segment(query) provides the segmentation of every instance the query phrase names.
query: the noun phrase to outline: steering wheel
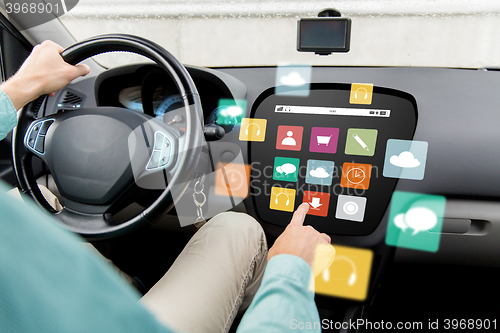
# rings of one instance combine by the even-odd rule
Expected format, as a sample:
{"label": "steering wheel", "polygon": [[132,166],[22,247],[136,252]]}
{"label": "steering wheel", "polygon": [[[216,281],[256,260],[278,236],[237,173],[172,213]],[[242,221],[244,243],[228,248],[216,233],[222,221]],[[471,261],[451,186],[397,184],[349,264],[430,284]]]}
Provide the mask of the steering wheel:
{"label": "steering wheel", "polygon": [[[118,107],[99,107],[85,108],[38,118],[39,109],[47,96],[42,96],[25,106],[20,113],[18,125],[13,134],[13,164],[20,191],[32,197],[36,203],[59,218],[68,229],[90,240],[100,240],[116,237],[146,224],[154,224],[174,206],[174,198],[178,198],[187,188],[199,159],[203,134],[202,125],[202,106],[196,87],[186,68],[164,48],[146,39],[130,35],[111,34],[98,36],[80,42],[66,49],[62,54],[65,61],[74,65],[86,59],[102,53],[120,51],[136,53],[151,59],[171,76],[182,98],[185,111],[186,128],[184,132],[173,126],[161,123],[144,114]],[[140,179],[152,179],[159,174],[164,180],[169,175],[168,183],[156,200],[133,218],[121,223],[115,222],[109,212],[116,203],[127,201],[138,188],[137,184]],[[63,198],[64,206],[61,211],[55,211],[44,198],[36,182],[32,167],[33,156],[41,158],[48,167]]]}

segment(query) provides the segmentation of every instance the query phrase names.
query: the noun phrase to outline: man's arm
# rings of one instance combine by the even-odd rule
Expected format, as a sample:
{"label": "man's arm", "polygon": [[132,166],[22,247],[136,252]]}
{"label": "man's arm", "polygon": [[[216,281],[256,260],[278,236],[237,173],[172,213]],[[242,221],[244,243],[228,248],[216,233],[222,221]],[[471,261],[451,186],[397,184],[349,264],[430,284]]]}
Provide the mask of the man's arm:
{"label": "man's arm", "polygon": [[45,94],[52,94],[56,91],[62,88],[78,77],[87,75],[90,70],[88,66],[83,64],[79,64],[75,66],[66,63],[60,55],[64,49],[57,44],[51,41],[46,41],[34,47],[32,52],[16,74],[7,81],[0,85],[0,89],[7,94],[16,110],[22,107],[39,96]]}
{"label": "man's arm", "polygon": [[320,233],[310,226],[302,226],[309,208],[309,204],[302,204],[295,212],[290,223],[271,248],[268,255],[268,264],[260,287],[238,328],[238,333],[259,332],[281,332],[298,331],[317,332],[321,331],[319,315],[314,300],[314,292],[309,290],[309,285],[312,278],[312,267],[318,245],[323,244],[329,245],[331,241],[328,235]]}
{"label": "man's arm", "polygon": [[[172,333],[139,303],[139,294],[83,243],[81,238],[60,227],[53,217],[42,211],[32,202],[16,200],[5,194],[8,189],[0,180],[0,275],[0,332],[118,332]],[[89,72],[88,67],[83,65],[72,66],[64,62],[60,54],[63,48],[52,42],[45,42],[36,47],[18,72],[0,87],[0,137],[4,128],[9,132],[16,124],[8,120],[16,113],[16,109],[44,94],[49,94],[63,87],[73,79]]]}
{"label": "man's arm", "polygon": [[39,96],[45,94],[53,95],[55,91],[61,89],[77,77],[87,75],[90,70],[88,66],[81,64],[73,66],[65,62],[60,55],[64,48],[51,41],[46,41],[41,44],[34,47],[33,51],[15,75],[5,82],[0,85],[0,141],[17,125],[17,115],[16,111]]}

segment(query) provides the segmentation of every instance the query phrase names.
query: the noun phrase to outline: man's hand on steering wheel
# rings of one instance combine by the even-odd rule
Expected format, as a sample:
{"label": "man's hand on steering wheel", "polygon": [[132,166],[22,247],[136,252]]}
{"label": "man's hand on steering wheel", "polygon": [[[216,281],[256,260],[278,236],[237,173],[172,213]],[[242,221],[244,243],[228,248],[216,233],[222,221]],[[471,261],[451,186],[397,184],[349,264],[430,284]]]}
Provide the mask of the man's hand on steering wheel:
{"label": "man's hand on steering wheel", "polygon": [[64,61],[60,54],[64,49],[57,44],[51,41],[46,41],[34,47],[32,52],[16,74],[7,81],[1,85],[1,89],[8,95],[16,109],[19,109],[31,101],[44,94],[52,94],[56,91],[62,88],[78,77],[87,75],[91,70],[87,65],[79,64],[75,66],[71,65]]}

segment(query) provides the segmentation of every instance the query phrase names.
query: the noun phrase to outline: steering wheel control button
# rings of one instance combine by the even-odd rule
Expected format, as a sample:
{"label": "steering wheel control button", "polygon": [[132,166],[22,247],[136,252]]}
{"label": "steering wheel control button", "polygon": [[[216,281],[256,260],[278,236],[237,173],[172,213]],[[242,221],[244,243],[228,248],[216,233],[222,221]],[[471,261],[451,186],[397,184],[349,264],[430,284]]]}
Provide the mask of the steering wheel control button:
{"label": "steering wheel control button", "polygon": [[36,151],[43,154],[44,152],[44,150],[45,136],[39,136],[36,141],[35,148]]}
{"label": "steering wheel control button", "polygon": [[168,163],[170,159],[170,149],[171,145],[167,137],[160,131],[155,132],[154,145],[154,149],[146,168],[146,170],[153,170],[165,167]]}
{"label": "steering wheel control button", "polygon": [[314,215],[323,217],[327,217],[328,213],[330,198],[330,194],[321,192],[304,191],[303,203],[309,203],[309,208],[308,215]]}
{"label": "steering wheel control button", "polygon": [[367,199],[366,197],[339,195],[337,203],[336,213],[335,217],[338,219],[353,221],[358,222],[363,222],[364,218]]}
{"label": "steering wheel control button", "polygon": [[299,151],[301,150],[303,133],[303,126],[278,126],[276,149],[281,150],[286,150]]}
{"label": "steering wheel control button", "polygon": [[155,134],[154,149],[155,150],[161,150],[163,145],[163,136],[160,132],[156,132]]}
{"label": "steering wheel control button", "polygon": [[384,163],[383,176],[390,178],[399,178],[417,180],[421,180],[424,178],[428,147],[428,143],[424,141],[416,141],[406,140],[388,139],[387,144],[386,153]]}
{"label": "steering wheel control button", "polygon": [[38,130],[35,131],[34,127],[29,134],[28,143],[28,144],[31,148],[35,148],[34,147],[38,134]]}
{"label": "steering wheel control button", "polygon": [[273,179],[278,181],[297,182],[298,178],[298,174],[300,161],[298,158],[279,157],[275,157],[273,175]]}
{"label": "steering wheel control button", "polygon": [[296,190],[287,188],[277,187],[272,187],[271,190],[270,203],[269,208],[273,210],[277,210],[281,211],[292,212],[294,211],[295,204]]}
{"label": "steering wheel control button", "polygon": [[373,84],[363,83],[352,83],[351,88],[349,104],[363,104],[368,105],[372,104],[373,86]]}
{"label": "steering wheel control button", "polygon": [[351,299],[361,301],[365,300],[367,295],[373,256],[373,252],[369,249],[353,248],[333,244],[336,252],[335,257],[331,265],[315,278],[315,293],[330,296]]}
{"label": "steering wheel control button", "polygon": [[310,145],[309,152],[328,153],[334,154],[337,150],[338,139],[339,135],[339,128],[317,127],[313,127],[311,132]]}
{"label": "steering wheel control button", "polygon": [[365,129],[349,128],[346,141],[345,154],[348,155],[373,156],[375,152],[376,141],[378,132],[376,129]]}
{"label": "steering wheel control button", "polygon": [[47,131],[50,126],[54,121],[52,120],[48,120],[44,122],[43,123],[40,130],[40,135],[46,135]]}
{"label": "steering wheel control button", "polygon": [[45,136],[50,126],[54,121],[53,119],[47,119],[33,124],[30,128],[26,137],[25,145],[33,152],[37,154],[44,154],[45,149],[44,148],[45,140]]}
{"label": "steering wheel control button", "polygon": [[167,165],[168,161],[168,155],[165,155],[165,154],[161,156],[159,162],[159,166],[161,167],[165,167],[163,166]]}
{"label": "steering wheel control button", "polygon": [[430,252],[436,252],[439,248],[446,203],[446,198],[442,196],[403,192],[395,191],[392,197],[390,207],[389,221],[386,236],[386,244],[388,245]]}
{"label": "steering wheel control button", "polygon": [[250,141],[263,142],[265,141],[267,121],[266,119],[242,118],[239,136],[239,141]]}
{"label": "steering wheel control button", "polygon": [[334,167],[335,163],[332,161],[316,160],[310,159],[307,163],[307,173],[305,181],[308,184],[322,185],[327,186],[331,186],[334,172]]}
{"label": "steering wheel control button", "polygon": [[161,156],[161,152],[159,151],[154,151],[147,166],[147,169],[150,170],[155,169],[159,167],[160,158]]}
{"label": "steering wheel control button", "polygon": [[36,139],[36,135],[35,137],[30,137],[28,140],[28,146],[32,148],[34,148],[35,143]]}
{"label": "steering wheel control button", "polygon": [[344,163],[343,165],[341,182],[340,185],[346,188],[353,188],[365,190],[369,188],[371,173],[372,165],[368,164],[350,163]]}

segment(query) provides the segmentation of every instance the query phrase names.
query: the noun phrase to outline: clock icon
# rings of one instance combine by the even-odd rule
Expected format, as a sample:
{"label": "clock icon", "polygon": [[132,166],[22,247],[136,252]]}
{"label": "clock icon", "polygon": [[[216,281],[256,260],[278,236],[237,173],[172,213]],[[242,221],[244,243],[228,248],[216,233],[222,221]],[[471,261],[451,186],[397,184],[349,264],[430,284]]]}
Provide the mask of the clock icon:
{"label": "clock icon", "polygon": [[363,169],[355,167],[355,168],[350,169],[347,174],[347,179],[350,183],[355,184],[359,184],[363,182],[365,180],[366,176],[365,172]]}
{"label": "clock icon", "polygon": [[340,185],[343,187],[360,189],[367,190],[369,187],[370,179],[371,175],[372,165],[368,164],[350,163],[344,163],[343,166],[342,177]]}

